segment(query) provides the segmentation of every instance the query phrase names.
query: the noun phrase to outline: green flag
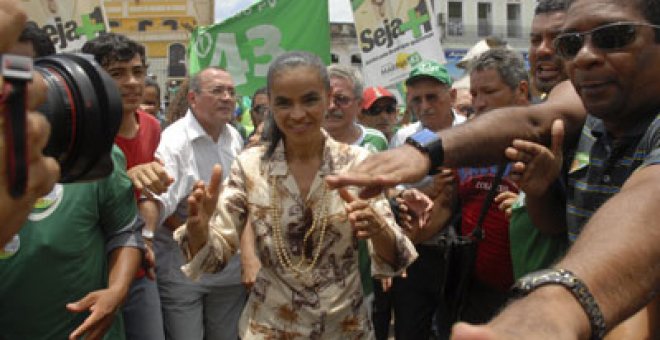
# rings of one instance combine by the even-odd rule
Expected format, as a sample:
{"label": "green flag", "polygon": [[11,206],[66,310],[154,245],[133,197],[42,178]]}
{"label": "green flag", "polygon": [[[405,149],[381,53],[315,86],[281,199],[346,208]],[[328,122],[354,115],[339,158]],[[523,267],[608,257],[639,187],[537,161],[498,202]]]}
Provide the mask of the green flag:
{"label": "green flag", "polygon": [[231,74],[239,94],[251,96],[256,89],[265,85],[265,80],[269,64],[278,56],[288,51],[303,50],[315,53],[328,64],[330,60],[330,34],[328,12],[328,0],[303,1],[299,0],[262,0],[236,15],[218,24],[200,27],[196,27],[192,34],[188,50],[189,73],[193,75],[208,66],[218,66],[228,70]]}

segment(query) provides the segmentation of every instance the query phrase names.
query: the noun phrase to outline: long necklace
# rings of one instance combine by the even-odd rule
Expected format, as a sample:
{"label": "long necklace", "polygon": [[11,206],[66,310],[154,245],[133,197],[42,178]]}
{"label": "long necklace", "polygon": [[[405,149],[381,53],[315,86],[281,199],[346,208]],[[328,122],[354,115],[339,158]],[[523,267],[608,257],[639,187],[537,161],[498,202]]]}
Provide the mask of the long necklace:
{"label": "long necklace", "polygon": [[[328,210],[327,197],[328,192],[327,187],[324,185],[321,197],[318,203],[321,206],[317,209],[312,209],[315,211],[311,227],[305,233],[302,246],[301,257],[297,264],[293,264],[292,258],[284,239],[282,230],[280,217],[282,213],[280,205],[279,195],[277,193],[275,176],[269,179],[271,190],[271,209],[274,232],[274,244],[277,257],[281,265],[285,268],[301,274],[309,272],[316,264],[320,255],[327,226],[328,217],[327,210]],[[305,254],[306,245],[310,237],[318,227],[320,230],[319,240],[310,263],[307,265],[308,260]]]}

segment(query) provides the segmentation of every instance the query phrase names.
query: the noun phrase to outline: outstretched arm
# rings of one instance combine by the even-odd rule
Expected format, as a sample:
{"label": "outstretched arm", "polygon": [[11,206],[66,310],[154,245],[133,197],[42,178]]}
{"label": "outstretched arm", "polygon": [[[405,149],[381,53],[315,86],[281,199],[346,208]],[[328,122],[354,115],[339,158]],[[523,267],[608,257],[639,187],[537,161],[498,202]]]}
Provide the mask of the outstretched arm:
{"label": "outstretched arm", "polygon": [[[657,198],[660,194],[660,164],[648,166],[635,172],[628,180],[621,191],[604,204],[590,220],[567,255],[556,267],[569,269],[584,281],[602,310],[609,329],[631,316],[651,301],[657,295],[660,284],[660,247],[656,246],[660,238],[660,229],[656,226],[660,218],[660,210],[657,205]],[[590,327],[586,314],[568,290],[557,285],[548,285],[538,289],[526,297],[510,305],[487,326],[476,327],[463,324],[455,328],[453,340],[471,339],[587,339],[590,334]]]}
{"label": "outstretched arm", "polygon": [[114,320],[115,313],[117,312],[127,296],[129,289],[139,265],[142,257],[140,249],[131,247],[119,247],[112,251],[109,261],[109,277],[108,288],[92,292],[88,294],[80,300],[66,305],[67,309],[72,312],[77,313],[88,311],[91,313],[80,326],[70,334],[69,339],[78,339],[84,335],[86,339],[102,339]]}
{"label": "outstretched arm", "polygon": [[[522,107],[512,107],[497,109],[461,125],[439,132],[443,142],[444,158],[443,166],[452,168],[466,166],[478,166],[495,164],[504,161],[504,150],[516,139],[522,139],[549,145],[552,122],[560,117],[566,123],[567,140],[576,139],[583,124],[586,114],[580,99],[570,83],[564,82],[554,88],[547,101],[541,104]],[[430,166],[429,158],[412,146],[406,145],[397,148],[372,155],[358,166],[343,174],[327,177],[327,183],[332,187],[339,187],[347,185],[357,185],[365,188],[359,195],[364,198],[372,197],[381,192],[383,188],[393,186],[400,183],[410,183],[417,182],[427,174]]]}

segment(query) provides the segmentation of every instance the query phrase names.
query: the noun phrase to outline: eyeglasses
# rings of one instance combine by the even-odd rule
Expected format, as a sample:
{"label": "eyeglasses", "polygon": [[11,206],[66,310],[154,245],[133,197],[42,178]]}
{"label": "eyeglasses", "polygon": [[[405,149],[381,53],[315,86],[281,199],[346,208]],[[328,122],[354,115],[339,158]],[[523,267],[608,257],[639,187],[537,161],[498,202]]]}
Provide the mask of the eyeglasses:
{"label": "eyeglasses", "polygon": [[257,105],[251,110],[254,112],[258,114],[262,115],[268,111],[269,109],[270,108],[266,105],[260,104],[261,105]]}
{"label": "eyeglasses", "polygon": [[645,26],[660,30],[660,26],[645,23],[623,22],[618,22],[600,26],[585,32],[580,32],[564,33],[557,36],[554,41],[555,48],[558,55],[565,59],[571,59],[575,57],[583,47],[585,43],[586,36],[590,36],[591,44],[596,48],[605,52],[624,48],[635,40],[639,26]]}
{"label": "eyeglasses", "polygon": [[397,111],[396,105],[394,104],[387,104],[385,105],[372,105],[369,109],[363,110],[363,113],[369,116],[376,116],[381,114],[379,113],[385,112],[389,114],[391,114]]}
{"label": "eyeglasses", "polygon": [[232,87],[219,86],[211,89],[205,89],[204,91],[216,97],[219,97],[223,95],[223,94],[227,94],[228,96],[233,98],[235,95],[235,89]]}
{"label": "eyeglasses", "polygon": [[344,108],[348,106],[353,102],[354,98],[352,98],[347,96],[339,95],[335,95],[334,97],[333,95],[333,100],[334,104],[338,107]]}

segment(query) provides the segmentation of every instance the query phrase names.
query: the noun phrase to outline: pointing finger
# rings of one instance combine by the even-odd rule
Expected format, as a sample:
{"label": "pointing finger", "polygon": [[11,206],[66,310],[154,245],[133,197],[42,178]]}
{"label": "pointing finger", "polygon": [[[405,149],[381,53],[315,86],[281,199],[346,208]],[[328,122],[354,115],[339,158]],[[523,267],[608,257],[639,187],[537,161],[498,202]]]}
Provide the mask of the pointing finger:
{"label": "pointing finger", "polygon": [[346,203],[350,203],[356,200],[356,198],[344,187],[341,188],[337,190],[340,196]]}
{"label": "pointing finger", "polygon": [[564,133],[564,122],[560,119],[558,119],[553,122],[551,129],[551,134],[552,138],[551,143],[551,149],[554,155],[559,155],[562,151],[563,147]]}
{"label": "pointing finger", "polygon": [[222,175],[222,168],[219,164],[215,164],[213,168],[208,191],[210,196],[214,198],[214,197],[218,195],[220,187]]}

